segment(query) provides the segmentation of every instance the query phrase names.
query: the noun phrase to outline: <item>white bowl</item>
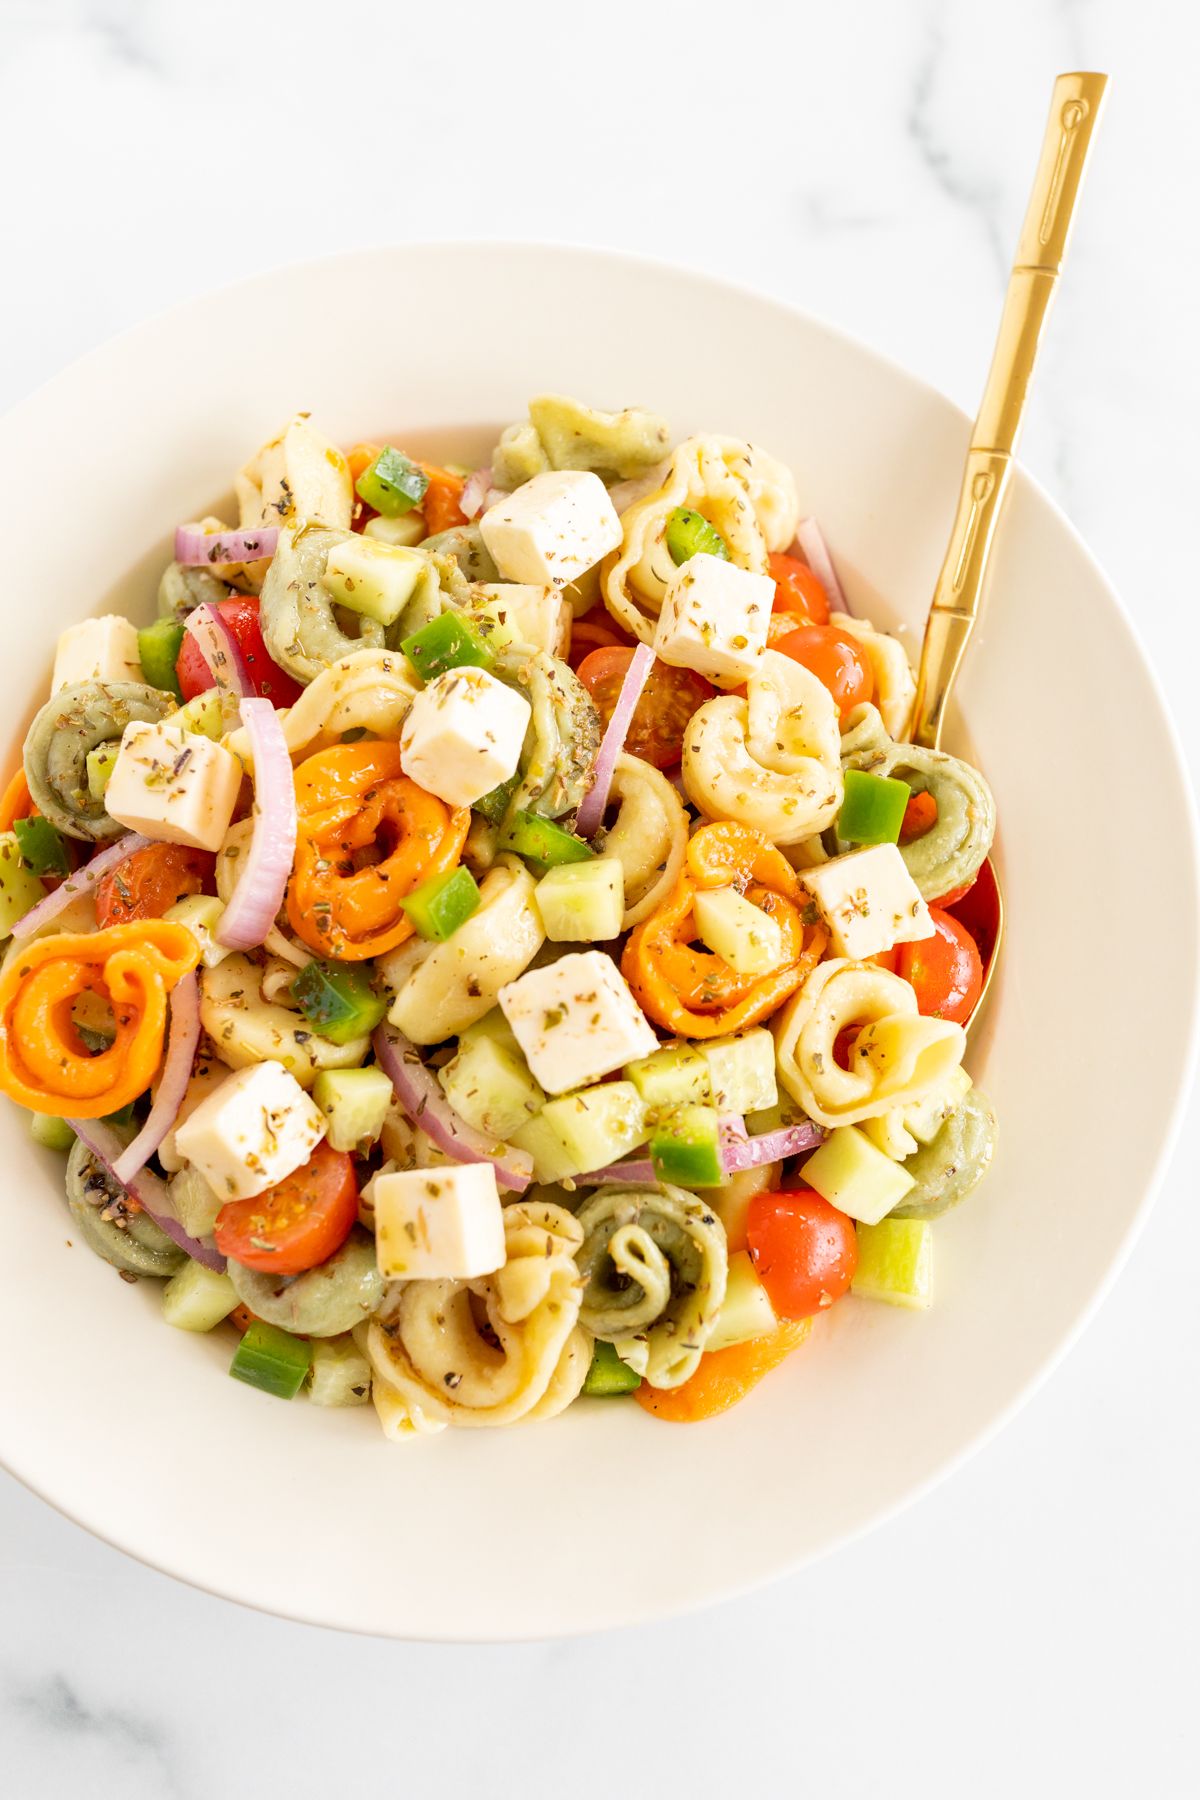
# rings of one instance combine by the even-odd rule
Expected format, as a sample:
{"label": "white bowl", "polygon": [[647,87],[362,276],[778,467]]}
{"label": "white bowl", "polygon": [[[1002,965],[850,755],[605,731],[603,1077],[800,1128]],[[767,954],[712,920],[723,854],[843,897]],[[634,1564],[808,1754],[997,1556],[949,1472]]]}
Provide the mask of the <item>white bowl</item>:
{"label": "white bowl", "polygon": [[[5,1279],[0,1321],[0,1457],[33,1490],[113,1545],[210,1591],[302,1620],[408,1638],[514,1640],[626,1624],[707,1602],[780,1575],[877,1522],[944,1474],[1003,1421],[1064,1351],[1113,1277],[1145,1212],[1175,1132],[1192,1060],[1197,983],[1196,872],[1190,800],[1164,704],[1114,594],[1069,525],[1028,478],[1018,475],[996,553],[990,597],[959,690],[970,741],[997,794],[1010,926],[1001,981],[970,1063],[1001,1114],[1001,1153],[986,1186],[936,1228],[936,1307],[924,1316],[848,1300],[744,1406],[698,1428],[664,1426],[630,1405],[584,1402],[547,1426],[389,1445],[368,1410],[329,1412],[273,1400],[228,1379],[229,1336],[192,1337],[162,1324],[155,1282],[128,1285],[71,1238],[59,1160],[35,1148],[16,1109],[0,1108]],[[7,607],[1,689],[10,767],[64,625],[115,605],[147,619],[174,525],[225,495],[241,459],[299,405],[339,442],[382,433],[414,446],[484,448],[534,391],[560,389],[605,406],[641,401],[665,413],[679,435],[699,428],[752,438],[786,460],[831,541],[854,602],[917,636],[946,540],[969,428],[950,403],[868,351],[782,305],[675,270],[588,251],[439,245],[366,253],[275,274],[170,312],[80,361],[0,422]]]}

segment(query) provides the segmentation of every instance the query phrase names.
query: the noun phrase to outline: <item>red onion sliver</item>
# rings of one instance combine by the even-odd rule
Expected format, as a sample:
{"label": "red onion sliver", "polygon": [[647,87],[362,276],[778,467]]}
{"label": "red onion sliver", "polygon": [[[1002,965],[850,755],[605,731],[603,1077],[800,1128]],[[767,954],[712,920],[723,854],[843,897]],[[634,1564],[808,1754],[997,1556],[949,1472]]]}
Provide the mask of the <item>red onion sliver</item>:
{"label": "red onion sliver", "polygon": [[814,518],[806,518],[799,523],[796,535],[796,543],[809,567],[823,584],[831,610],[846,613],[851,611],[835,570],[831,555],[819,526]]}
{"label": "red onion sliver", "polygon": [[475,470],[467,479],[459,503],[460,510],[468,520],[473,520],[489,506],[489,498],[493,490],[493,475],[490,465]]}
{"label": "red onion sliver", "polygon": [[93,892],[97,883],[104,874],[135,851],[148,846],[151,840],[142,834],[129,833],[104,849],[39,902],[14,926],[12,933],[14,941],[22,941],[40,930],[71,903],[82,895]]}
{"label": "red onion sliver", "polygon": [[580,1174],[573,1179],[585,1185],[654,1185],[659,1180],[651,1160],[629,1160],[608,1165],[598,1170]]}
{"label": "red onion sliver", "polygon": [[579,836],[589,840],[602,825],[617,761],[621,753],[633,716],[654,664],[655,654],[650,646],[640,643],[633,653],[611,718],[604,735],[597,758],[592,786],[578,809],[576,831]]}
{"label": "red onion sliver", "polygon": [[112,1173],[125,1187],[137,1176],[173,1125],[188,1087],[200,1034],[199,983],[194,970],[182,978],[172,991],[170,1002],[170,1027],[166,1055],[151,1110],[140,1132],[113,1162]]}
{"label": "red onion sliver", "polygon": [[280,527],[266,526],[212,533],[199,527],[179,526],[175,533],[174,560],[182,566],[198,566],[221,563],[251,562],[274,556],[277,546]]}
{"label": "red onion sliver", "polygon": [[811,1150],[823,1141],[825,1134],[821,1127],[806,1121],[754,1137],[743,1137],[739,1140],[729,1139],[722,1144],[722,1158],[727,1173],[733,1173],[770,1163]]}
{"label": "red onion sliver", "polygon": [[226,1270],[226,1258],[212,1246],[190,1236],[176,1216],[167,1185],[161,1178],[144,1168],[129,1182],[121,1182],[115,1173],[115,1164],[123,1152],[120,1138],[114,1129],[102,1120],[67,1119],[68,1124],[110,1174],[138,1203],[155,1224],[194,1260],[219,1273]]}
{"label": "red onion sliver", "polygon": [[297,814],[292,765],[283,730],[272,703],[264,697],[242,698],[239,712],[249,737],[253,760],[255,793],[253,830],[245,861],[232,896],[218,924],[215,936],[222,945],[239,950],[260,946],[274,924],[283,901],[295,854],[297,830]]}
{"label": "red onion sliver", "polygon": [[514,1192],[525,1191],[533,1176],[533,1159],[526,1153],[504,1143],[497,1143],[469,1125],[451,1108],[434,1074],[425,1066],[416,1047],[394,1027],[386,1023],[376,1030],[372,1040],[376,1058],[391,1080],[399,1103],[412,1123],[420,1127],[439,1148],[459,1163],[490,1162],[495,1170],[498,1185]]}
{"label": "red onion sliver", "polygon": [[255,689],[239,645],[224,620],[214,607],[202,604],[189,613],[184,622],[185,630],[195,639],[219,693],[230,693],[240,698],[254,697]]}

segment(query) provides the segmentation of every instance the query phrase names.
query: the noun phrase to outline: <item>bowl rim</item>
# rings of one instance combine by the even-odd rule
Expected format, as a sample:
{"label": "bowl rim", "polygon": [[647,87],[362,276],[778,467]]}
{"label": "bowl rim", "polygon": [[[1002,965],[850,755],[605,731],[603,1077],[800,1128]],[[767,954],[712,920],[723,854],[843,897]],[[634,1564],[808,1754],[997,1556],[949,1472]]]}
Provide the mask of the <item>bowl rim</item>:
{"label": "bowl rim", "polygon": [[[212,1597],[299,1624],[388,1641],[488,1644],[541,1642],[595,1635],[696,1613],[759,1591],[850,1545],[906,1512],[989,1444],[1031,1400],[1071,1352],[1112,1291],[1144,1229],[1178,1143],[1200,1060],[1200,920],[1192,916],[1192,973],[1186,1053],[1177,1070],[1176,1093],[1143,1190],[1102,1278],[1033,1374],[997,1412],[924,1477],[870,1515],[768,1571],[711,1582],[698,1594],[665,1608],[650,1601],[611,1620],[561,1624],[550,1634],[520,1630],[425,1637],[374,1630],[351,1620],[271,1604],[191,1572],[165,1556],[151,1556],[139,1549],[133,1529],[126,1535],[91,1524],[64,1498],[43,1490],[34,1471],[16,1465],[0,1439],[0,1467],[63,1518],[138,1563]],[[6,431],[86,367],[101,363],[141,334],[179,323],[211,304],[337,265],[383,262],[398,255],[462,256],[532,254],[635,269],[695,284],[793,319],[847,348],[925,400],[947,409],[968,430],[971,416],[939,388],[854,333],[811,310],[760,288],[670,259],[584,241],[480,236],[402,240],[339,250],[273,265],[252,275],[199,289],[126,325],[75,356],[0,412],[0,428]],[[1015,460],[1013,488],[1025,485],[1048,511],[1090,573],[1102,584],[1153,696],[1178,780],[1194,890],[1200,894],[1200,817],[1179,730],[1157,670],[1116,587],[1062,507],[1021,462]]]}

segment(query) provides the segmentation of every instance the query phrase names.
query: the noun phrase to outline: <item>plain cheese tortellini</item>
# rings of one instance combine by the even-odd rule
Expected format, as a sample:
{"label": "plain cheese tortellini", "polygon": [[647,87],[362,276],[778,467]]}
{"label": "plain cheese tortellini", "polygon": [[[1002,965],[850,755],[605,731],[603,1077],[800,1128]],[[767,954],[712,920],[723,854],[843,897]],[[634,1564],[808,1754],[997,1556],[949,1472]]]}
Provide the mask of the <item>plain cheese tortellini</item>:
{"label": "plain cheese tortellini", "polygon": [[592,1340],[578,1323],[584,1285],[574,1258],[583,1241],[583,1230],[569,1212],[549,1202],[511,1203],[504,1211],[506,1261],[496,1273],[470,1281],[422,1280],[392,1284],[365,1340],[374,1376],[373,1396],[385,1434],[396,1439],[449,1426],[498,1427],[546,1418],[564,1409],[578,1395],[590,1364]]}
{"label": "plain cheese tortellini", "polygon": [[[912,985],[875,965],[837,958],[818,964],[774,1023],[778,1072],[782,1085],[813,1121],[827,1127],[855,1124],[927,1096],[962,1062],[966,1036],[960,1025],[919,1014]],[[852,1029],[847,1069],[840,1066],[834,1050],[840,1035]]]}
{"label": "plain cheese tortellini", "polygon": [[697,437],[684,440],[670,456],[661,484],[622,514],[623,543],[602,565],[602,593],[607,610],[628,631],[646,643],[652,642],[666,587],[676,568],[665,543],[666,524],[672,512],[680,506],[699,512],[721,533],[734,564],[756,573],[766,573],[768,552],[784,550],[793,539],[799,509],[793,477],[783,464],[745,441],[716,437]]}
{"label": "plain cheese tortellini", "polygon": [[498,487],[512,489],[546,470],[585,470],[620,479],[634,478],[663,459],[670,447],[670,431],[665,419],[642,408],[628,408],[615,412],[597,410],[562,395],[544,394],[530,399],[528,423],[511,425],[502,434],[492,458],[492,479]]}
{"label": "plain cheese tortellini", "polygon": [[878,630],[868,621],[848,614],[838,614],[835,623],[860,641],[870,664],[873,678],[873,699],[889,735],[898,742],[906,737],[910,728],[916,693],[916,682],[904,647],[897,639]]}
{"label": "plain cheese tortellini", "polygon": [[[269,1061],[279,1062],[302,1087],[310,1088],[321,1070],[356,1068],[364,1062],[371,1044],[367,1036],[356,1037],[339,1046],[315,1031],[300,1010],[287,1002],[295,966],[270,957],[261,966],[246,955],[238,953],[225,957],[216,967],[200,969],[200,1019],[219,1059],[234,1070]],[[263,993],[266,984],[279,996],[272,1001]]]}
{"label": "plain cheese tortellini", "polygon": [[766,650],[747,686],[747,698],[724,694],[705,703],[692,715],[684,738],[682,766],[684,784],[691,801],[711,819],[732,819],[764,833],[776,844],[792,844],[815,835],[832,823],[841,807],[843,792],[837,712],[831,694],[809,670],[780,652]]}
{"label": "plain cheese tortellini", "polygon": [[[377,739],[398,740],[403,721],[419,686],[405,657],[397,651],[374,648],[351,652],[325,669],[307,688],[296,704],[281,715],[284,738],[292,758],[304,757],[343,741],[344,734],[353,731]],[[249,734],[241,727],[223,740],[249,770],[254,765]]]}
{"label": "plain cheese tortellini", "polygon": [[388,1016],[413,1043],[436,1044],[464,1030],[494,1007],[500,988],[523,973],[545,941],[545,932],[533,900],[535,880],[519,859],[505,855],[489,870],[480,887],[481,900],[477,911],[442,944],[414,938],[376,963],[385,984],[396,996]]}
{"label": "plain cheese tortellini", "polygon": [[264,443],[238,474],[235,486],[242,528],[264,524],[289,526],[309,522],[350,529],[353,498],[349,467],[344,455],[310,423],[307,413],[298,413],[271,439]]}
{"label": "plain cheese tortellini", "polygon": [[625,908],[621,929],[628,930],[648,916],[675,886],[683,865],[690,825],[676,789],[660,771],[636,756],[623,754],[618,758],[610,791],[610,804],[617,803],[618,814],[598,845],[603,855],[616,857],[622,865]]}

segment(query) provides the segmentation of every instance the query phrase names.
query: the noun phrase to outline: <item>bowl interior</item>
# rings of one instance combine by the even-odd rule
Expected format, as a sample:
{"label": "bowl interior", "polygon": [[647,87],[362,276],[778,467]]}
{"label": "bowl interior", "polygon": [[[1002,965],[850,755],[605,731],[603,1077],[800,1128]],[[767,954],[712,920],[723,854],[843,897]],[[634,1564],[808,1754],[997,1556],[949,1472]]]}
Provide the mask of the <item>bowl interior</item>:
{"label": "bowl interior", "polygon": [[[1118,1263],[1164,1159],[1190,1066],[1196,983],[1196,885],[1190,803],[1160,698],[1114,596],[1072,531],[1030,480],[1018,475],[960,694],[963,729],[996,791],[1010,931],[1000,982],[969,1064],[1000,1110],[1002,1147],[987,1186],[937,1228],[936,1307],[923,1316],[848,1301],[749,1403],[699,1429],[666,1428],[632,1407],[589,1401],[543,1428],[457,1433],[399,1448],[381,1439],[372,1414],[283,1405],[226,1379],[229,1343],[175,1332],[160,1323],[156,1284],[128,1285],[71,1239],[58,1159],[35,1148],[15,1110],[0,1107],[7,1304],[0,1311],[0,1458],[55,1506],[134,1555],[213,1591],[302,1619],[400,1636],[499,1639],[624,1624],[723,1595],[794,1566],[877,1520],[941,1473],[1004,1417],[1072,1336]],[[949,403],[854,343],[783,307],[678,271],[582,251],[444,245],[369,253],[283,272],[170,313],[76,364],[0,423],[8,589],[1,688],[9,767],[43,691],[57,632],[115,603],[148,620],[174,526],[229,489],[234,468],[299,405],[338,442],[376,434],[475,451],[538,390],[565,390],[606,406],[641,401],[665,413],[678,435],[702,429],[753,439],[788,461],[833,546],[853,601],[881,623],[905,625],[915,646],[951,519],[968,426]],[[1113,880],[1113,841],[1137,844],[1140,892],[1152,896],[1155,961],[1131,935],[1130,883]],[[78,473],[68,497],[41,475],[70,443]]]}

